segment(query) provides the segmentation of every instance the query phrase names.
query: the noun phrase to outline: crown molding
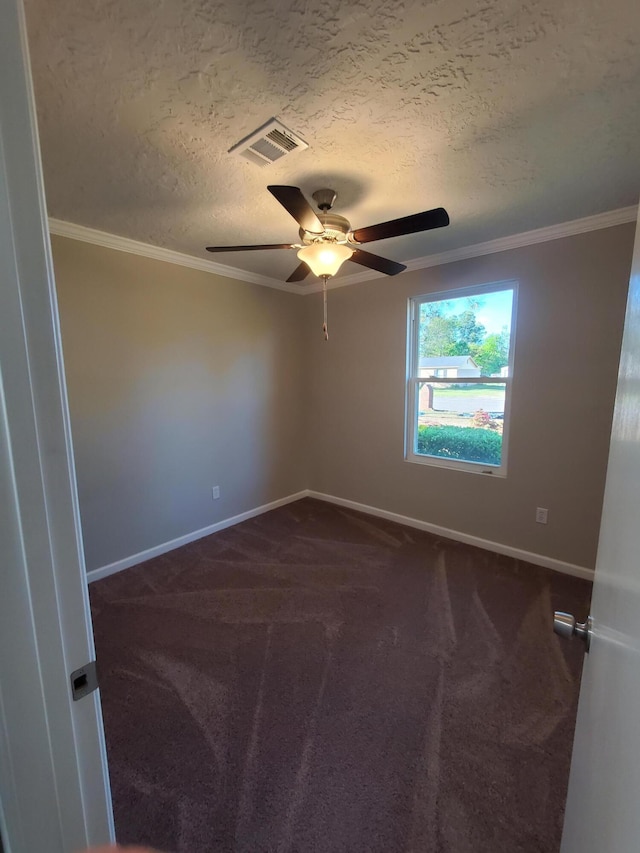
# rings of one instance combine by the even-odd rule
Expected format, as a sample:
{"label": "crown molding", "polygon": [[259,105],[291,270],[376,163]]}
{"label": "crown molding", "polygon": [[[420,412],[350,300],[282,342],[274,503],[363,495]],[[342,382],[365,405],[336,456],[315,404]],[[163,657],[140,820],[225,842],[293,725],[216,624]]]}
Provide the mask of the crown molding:
{"label": "crown molding", "polygon": [[238,280],[299,294],[299,287],[265,276],[204,259],[112,234],[50,217],[49,228],[51,234],[81,241],[104,247],[207,272]]}
{"label": "crown molding", "polygon": [[[126,238],[54,218],[49,218],[50,233],[56,235],[207,272],[238,280],[269,287],[300,295],[304,295],[320,291],[323,287],[319,281],[308,285],[294,285],[269,277]],[[575,235],[628,223],[635,222],[638,214],[638,206],[631,206],[504,237],[411,260],[407,264],[407,271],[414,271]],[[368,270],[335,279],[328,284],[329,289],[335,289],[378,278],[384,278],[383,274]]]}
{"label": "crown molding", "polygon": [[[630,206],[505,237],[418,258],[407,262],[407,272],[500,252],[628,223],[635,222],[638,214],[638,206]],[[338,278],[328,283],[328,289],[334,289],[378,278],[385,278],[384,274],[371,270]],[[322,288],[321,283],[315,282],[304,289],[304,293],[319,292]]]}

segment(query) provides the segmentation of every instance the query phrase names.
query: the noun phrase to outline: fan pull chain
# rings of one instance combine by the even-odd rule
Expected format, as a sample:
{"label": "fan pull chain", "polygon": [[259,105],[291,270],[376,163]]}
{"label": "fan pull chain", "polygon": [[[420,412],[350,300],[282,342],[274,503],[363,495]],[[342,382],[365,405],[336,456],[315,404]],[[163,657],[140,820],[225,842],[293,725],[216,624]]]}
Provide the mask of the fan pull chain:
{"label": "fan pull chain", "polygon": [[324,340],[328,342],[328,323],[327,300],[327,280],[328,276],[323,276],[323,307],[324,317],[323,328]]}

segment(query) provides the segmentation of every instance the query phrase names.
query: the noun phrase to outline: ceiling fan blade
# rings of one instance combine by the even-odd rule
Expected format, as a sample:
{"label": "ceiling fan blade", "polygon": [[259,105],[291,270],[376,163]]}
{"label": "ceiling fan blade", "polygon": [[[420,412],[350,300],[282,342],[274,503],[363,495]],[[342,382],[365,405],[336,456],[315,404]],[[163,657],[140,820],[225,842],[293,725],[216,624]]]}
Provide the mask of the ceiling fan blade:
{"label": "ceiling fan blade", "polygon": [[305,198],[300,189],[296,187],[277,185],[270,185],[267,188],[271,193],[287,211],[298,223],[303,230],[313,233],[321,234],[324,233],[324,227]]}
{"label": "ceiling fan blade", "polygon": [[309,274],[310,270],[308,266],[305,262],[301,262],[298,266],[289,277],[286,281],[289,282],[298,282],[304,280],[307,276]]}
{"label": "ceiling fan blade", "polygon": [[356,230],[351,235],[356,242],[363,243],[415,233],[449,225],[449,217],[444,207],[431,210],[396,219],[386,222]]}
{"label": "ceiling fan blade", "polygon": [[210,252],[228,252],[245,251],[258,250],[281,249],[289,249],[294,247],[290,244],[267,244],[265,245],[250,245],[240,246],[206,247],[206,250]]}
{"label": "ceiling fan blade", "polygon": [[387,259],[360,249],[356,249],[349,260],[388,275],[395,275],[405,270],[406,265]]}

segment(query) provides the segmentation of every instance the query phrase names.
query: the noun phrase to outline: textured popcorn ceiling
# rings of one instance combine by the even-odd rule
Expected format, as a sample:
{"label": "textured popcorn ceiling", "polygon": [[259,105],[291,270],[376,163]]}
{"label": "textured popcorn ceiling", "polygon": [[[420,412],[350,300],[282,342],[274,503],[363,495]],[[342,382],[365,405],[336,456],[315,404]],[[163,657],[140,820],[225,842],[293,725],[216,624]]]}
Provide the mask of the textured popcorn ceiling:
{"label": "textured popcorn ceiling", "polygon": [[[445,229],[368,245],[370,250],[401,261],[637,203],[640,181],[640,13],[636,0],[458,0],[389,2],[385,0],[91,0],[25,0],[50,216],[282,279],[299,263],[291,251],[209,255],[204,245],[296,241],[297,225],[265,190],[268,183],[299,185],[307,194],[326,185],[339,192],[335,209],[357,227],[441,205],[448,209],[453,223]],[[310,148],[263,169],[226,153],[229,147],[274,115],[309,142]],[[363,270],[347,262],[345,274]]]}

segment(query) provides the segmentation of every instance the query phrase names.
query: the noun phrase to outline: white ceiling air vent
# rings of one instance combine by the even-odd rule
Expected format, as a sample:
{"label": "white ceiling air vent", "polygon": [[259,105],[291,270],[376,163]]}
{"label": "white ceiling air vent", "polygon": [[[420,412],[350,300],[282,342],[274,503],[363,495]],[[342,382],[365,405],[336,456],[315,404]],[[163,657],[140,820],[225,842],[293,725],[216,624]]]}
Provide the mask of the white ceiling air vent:
{"label": "white ceiling air vent", "polygon": [[309,147],[306,142],[283,125],[279,120],[273,118],[229,149],[228,153],[233,153],[243,157],[256,164],[262,166],[268,165],[297,150],[305,149]]}

